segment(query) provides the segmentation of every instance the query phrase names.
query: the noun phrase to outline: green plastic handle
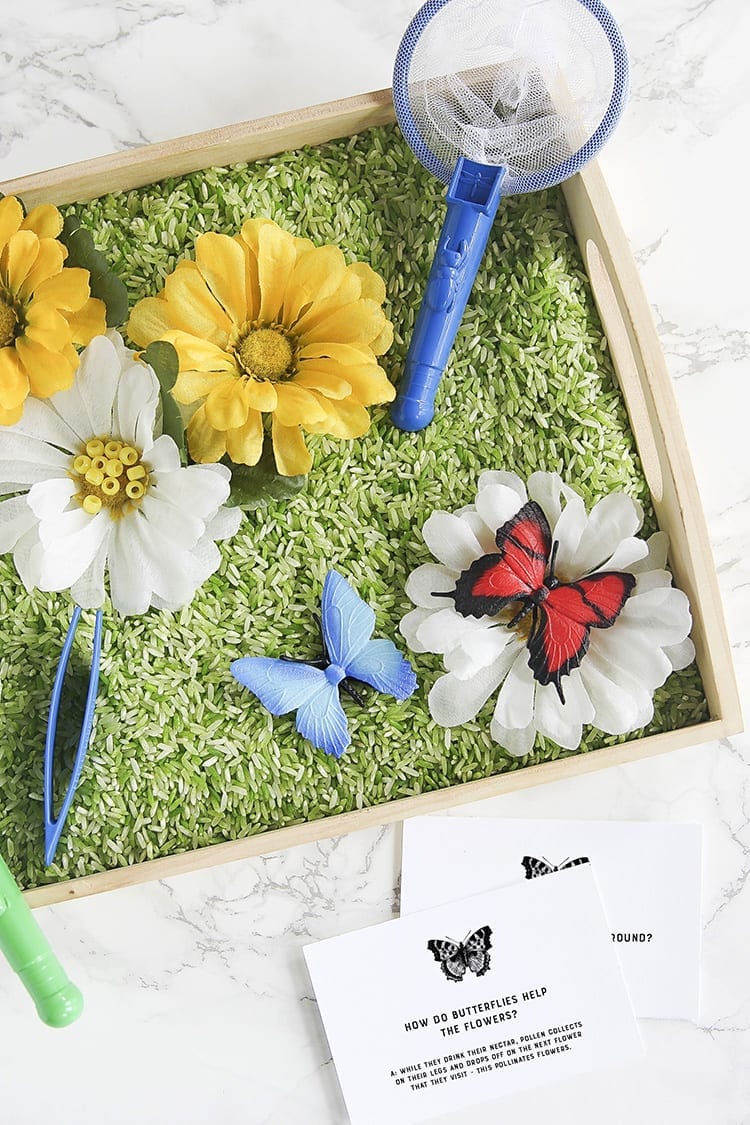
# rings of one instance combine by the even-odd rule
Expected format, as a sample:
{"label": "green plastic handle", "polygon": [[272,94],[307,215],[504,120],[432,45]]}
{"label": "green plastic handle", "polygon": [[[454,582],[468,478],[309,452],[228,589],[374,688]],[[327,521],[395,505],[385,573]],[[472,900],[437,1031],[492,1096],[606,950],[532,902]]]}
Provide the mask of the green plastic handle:
{"label": "green plastic handle", "polygon": [[0,855],[0,949],[34,1001],[40,1018],[50,1027],[63,1027],[72,1023],[80,1016],[83,1006],[83,998],[79,989],[70,981],[34,918],[7,866]]}

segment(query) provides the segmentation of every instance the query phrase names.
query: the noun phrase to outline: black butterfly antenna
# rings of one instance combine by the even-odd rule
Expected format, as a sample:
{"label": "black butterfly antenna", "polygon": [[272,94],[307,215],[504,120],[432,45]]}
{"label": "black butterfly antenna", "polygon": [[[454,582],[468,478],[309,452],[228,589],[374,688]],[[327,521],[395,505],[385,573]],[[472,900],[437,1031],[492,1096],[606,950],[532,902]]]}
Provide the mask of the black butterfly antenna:
{"label": "black butterfly antenna", "polygon": [[331,662],[329,656],[322,626],[322,619],[317,613],[313,613],[313,618],[318,627],[323,652],[323,656],[317,660],[313,660],[306,658],[297,658],[284,655],[280,656],[280,659],[286,662],[290,662],[304,664],[323,670],[329,666]]}

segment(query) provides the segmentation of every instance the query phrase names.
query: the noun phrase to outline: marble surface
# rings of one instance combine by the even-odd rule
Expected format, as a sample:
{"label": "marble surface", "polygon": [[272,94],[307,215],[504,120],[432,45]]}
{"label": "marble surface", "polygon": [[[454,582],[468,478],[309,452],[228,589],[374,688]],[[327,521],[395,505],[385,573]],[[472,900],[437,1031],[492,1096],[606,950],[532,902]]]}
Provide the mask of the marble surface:
{"label": "marble surface", "polygon": [[[333,1125],[346,1119],[301,954],[303,943],[386,919],[398,910],[400,830],[392,826],[37,912],[40,921],[86,998],[85,1016],[64,1033],[42,1027],[13,975],[0,963],[0,1105],[7,1125],[37,1125],[53,1113],[61,1125],[171,1125]],[[744,47],[750,32],[750,10],[738,0],[610,0],[633,57],[633,91],[627,114],[601,162],[640,266],[672,374],[708,521],[741,691],[750,690],[750,469],[746,432],[750,365],[746,265],[750,252],[741,147],[750,127],[750,87]],[[6,7],[0,56],[0,180],[85,157],[389,85],[394,53],[416,0],[277,0],[272,6],[245,0],[40,0]],[[646,1021],[642,1025],[648,1051],[641,1065],[514,1098],[471,1114],[472,1123],[496,1121],[502,1114],[517,1125],[627,1125],[739,1125],[750,1120],[750,885],[750,738],[740,737],[486,802],[476,812],[509,816],[700,820],[705,830],[703,999],[699,1024]]]}

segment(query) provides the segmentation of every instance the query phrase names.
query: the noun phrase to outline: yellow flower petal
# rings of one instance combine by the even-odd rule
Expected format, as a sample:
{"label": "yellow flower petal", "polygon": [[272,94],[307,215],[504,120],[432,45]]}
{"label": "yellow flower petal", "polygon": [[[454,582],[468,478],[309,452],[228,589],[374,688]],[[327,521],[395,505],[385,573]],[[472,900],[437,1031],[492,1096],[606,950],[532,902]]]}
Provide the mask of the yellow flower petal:
{"label": "yellow flower petal", "polygon": [[327,400],[328,416],[323,422],[308,424],[305,428],[314,433],[324,433],[336,437],[350,439],[362,436],[369,431],[370,418],[366,409],[353,397],[339,401]]}
{"label": "yellow flower petal", "polygon": [[346,379],[330,371],[323,366],[317,366],[312,360],[300,365],[300,371],[294,378],[295,385],[317,391],[329,398],[342,399],[352,394],[352,386]]}
{"label": "yellow flower petal", "polygon": [[62,351],[71,341],[71,331],[67,320],[52,304],[39,300],[33,300],[29,305],[25,314],[26,324],[25,335],[52,351]]}
{"label": "yellow flower petal", "polygon": [[190,454],[194,461],[201,463],[216,463],[226,454],[226,436],[224,432],[214,429],[206,419],[205,406],[201,406],[193,415],[187,427],[188,446]]}
{"label": "yellow flower petal", "polygon": [[20,230],[11,236],[2,253],[1,262],[3,271],[12,294],[17,294],[26,278],[36,261],[39,250],[39,239],[33,232]]}
{"label": "yellow flower petal", "polygon": [[[316,338],[359,346],[368,345],[381,334],[385,326],[385,317],[381,308],[376,302],[369,299],[363,299],[334,311],[317,322],[313,330]],[[309,337],[300,330],[300,340],[303,345],[309,342]]]}
{"label": "yellow flower petal", "polygon": [[[313,379],[324,378],[323,386],[327,385],[325,380],[332,379],[350,388],[346,395],[331,394],[326,397],[343,398],[350,394],[364,406],[393,401],[396,393],[395,387],[391,384],[385,372],[372,358],[368,363],[341,365],[332,360],[305,360],[300,363],[300,374],[294,379],[298,384],[303,376],[311,375]],[[300,385],[313,386],[312,382],[305,381]]]}
{"label": "yellow flower petal", "polygon": [[356,276],[361,284],[361,297],[375,300],[379,305],[384,302],[386,295],[386,288],[383,279],[367,264],[363,262],[356,262],[348,265],[348,271]]}
{"label": "yellow flower petal", "polygon": [[332,313],[343,310],[346,314],[357,316],[361,290],[361,285],[356,275],[346,270],[339,286],[330,297],[313,302],[309,309],[301,315],[294,326],[295,333],[303,343],[311,339],[319,339],[318,325],[326,320]]}
{"label": "yellow flower petal", "polygon": [[214,344],[184,332],[173,330],[166,330],[160,338],[174,346],[178,354],[180,369],[210,372],[237,372],[236,364],[231,355]]}
{"label": "yellow flower petal", "polygon": [[139,347],[144,348],[156,340],[162,339],[173,327],[173,320],[172,311],[164,296],[143,298],[133,308],[126,328],[127,336]]}
{"label": "yellow flower petal", "polygon": [[283,304],[283,322],[288,325],[294,324],[306,306],[332,296],[340,286],[346,269],[345,259],[341,251],[335,246],[324,246],[310,250],[298,258],[290,278]]}
{"label": "yellow flower petal", "polygon": [[393,324],[386,320],[385,325],[380,335],[370,342],[369,346],[375,355],[378,356],[385,354],[389,349],[393,343],[394,333]]}
{"label": "yellow flower petal", "polygon": [[180,372],[172,390],[172,395],[177,402],[183,405],[189,405],[214,391],[225,383],[233,383],[237,381],[235,376],[226,372],[218,372],[195,370],[188,370]]}
{"label": "yellow flower petal", "polygon": [[[65,247],[56,239],[44,238],[39,241],[39,250],[36,261],[19,290],[19,295],[24,299],[37,292],[39,288],[56,278],[60,278],[56,286],[48,285],[49,294],[39,294],[44,299],[59,307],[80,307],[89,296],[88,271],[75,269],[65,269],[65,275],[83,274],[83,285],[79,287],[82,293],[80,301],[74,306],[69,304],[73,290],[69,277],[61,276],[66,255]],[[55,288],[61,296],[61,300],[55,300]]]}
{"label": "yellow flower petal", "polygon": [[0,406],[0,426],[11,426],[16,424],[22,417],[24,409],[24,402],[21,402],[17,407],[10,409],[6,409]]}
{"label": "yellow flower petal", "polygon": [[296,260],[296,252],[293,236],[272,223],[261,227],[258,232],[258,274],[261,301],[259,315],[260,321],[264,323],[275,323],[280,317],[286,288]]}
{"label": "yellow flower petal", "polygon": [[248,320],[255,320],[259,318],[261,304],[258,271],[259,237],[260,231],[264,226],[273,225],[270,219],[261,217],[246,220],[242,226],[240,234],[235,237],[243,250],[245,257],[246,271],[245,280],[248,305]]}
{"label": "yellow flower petal", "polygon": [[272,427],[272,440],[274,456],[278,472],[282,475],[290,476],[308,474],[312,465],[312,459],[306,446],[303,434],[298,426],[288,427],[280,425],[274,416]]}
{"label": "yellow flower petal", "polygon": [[[29,380],[21,365],[18,355],[12,346],[0,348],[0,407],[10,415],[20,410],[15,421],[20,418],[23,408],[23,404],[29,392]],[[14,424],[12,422],[2,421],[4,425]]]}
{"label": "yellow flower petal", "polygon": [[244,425],[248,415],[248,405],[242,393],[242,382],[238,379],[225,379],[222,384],[210,392],[205,404],[205,416],[208,423],[217,430],[228,431]]}
{"label": "yellow flower petal", "polygon": [[364,363],[373,362],[374,356],[369,346],[365,345],[359,347],[348,344],[342,344],[331,341],[313,341],[303,346],[298,353],[300,360],[332,359],[343,365],[355,364],[360,365]]}
{"label": "yellow flower petal", "polygon": [[236,464],[255,465],[260,458],[263,446],[264,434],[261,414],[256,411],[250,411],[246,422],[242,427],[226,432],[227,452],[231,460]]}
{"label": "yellow flower petal", "polygon": [[301,425],[307,427],[317,422],[321,422],[327,418],[327,410],[319,397],[312,392],[290,382],[277,385],[278,402],[274,414],[280,425],[286,427]]}
{"label": "yellow flower petal", "polygon": [[195,262],[182,261],[166,280],[164,294],[169,307],[170,327],[206,339],[220,347],[225,347],[233,323],[211,293]]}
{"label": "yellow flower petal", "polygon": [[270,412],[276,409],[278,399],[276,386],[268,380],[259,380],[251,378],[246,378],[243,385],[243,394],[250,408],[264,412]]}
{"label": "yellow flower petal", "polygon": [[15,348],[28,378],[31,395],[41,398],[46,398],[71,386],[75,369],[70,363],[67,357],[59,351],[51,351],[35,341],[20,336],[16,341]]}
{"label": "yellow flower petal", "polygon": [[45,238],[57,239],[63,227],[63,218],[57,208],[50,204],[42,204],[31,210],[21,224],[21,229],[33,231],[40,239]]}
{"label": "yellow flower petal", "polygon": [[213,295],[236,325],[242,325],[248,318],[248,305],[246,287],[246,269],[245,256],[241,247],[234,238],[222,234],[206,233],[197,238],[195,250],[197,264]]}
{"label": "yellow flower petal", "polygon": [[23,220],[23,210],[17,198],[13,196],[7,196],[0,200],[0,251],[4,248],[12,235],[18,231]]}
{"label": "yellow flower petal", "polygon": [[[63,268],[60,262],[60,270],[51,272],[45,280],[41,278],[35,285],[35,296],[54,305],[61,310],[73,311],[82,308],[90,296],[89,280],[90,276],[88,271],[79,267]],[[49,248],[47,241],[41,253],[34,271],[49,268],[51,270],[57,255],[54,250]],[[55,242],[51,245],[64,249],[59,243]]]}
{"label": "yellow flower petal", "polygon": [[71,312],[66,312],[65,316],[71,328],[73,342],[80,345],[88,345],[95,336],[104,334],[107,330],[106,321],[106,307],[101,300],[94,298],[89,298],[81,308]]}

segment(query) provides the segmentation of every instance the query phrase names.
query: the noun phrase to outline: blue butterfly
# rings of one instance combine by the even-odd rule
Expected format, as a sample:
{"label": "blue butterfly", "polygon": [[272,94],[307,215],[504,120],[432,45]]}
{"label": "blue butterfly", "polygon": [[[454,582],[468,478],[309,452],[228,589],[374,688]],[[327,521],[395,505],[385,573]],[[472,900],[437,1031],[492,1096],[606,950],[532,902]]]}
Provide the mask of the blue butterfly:
{"label": "blue butterfly", "polygon": [[347,723],[339,694],[339,686],[359,702],[363,702],[351,681],[361,681],[402,701],[413,693],[417,685],[416,676],[410,664],[389,639],[370,640],[375,624],[375,611],[360,598],[342,575],[332,569],[327,575],[323,587],[320,624],[324,650],[323,661],[305,662],[282,658],[250,657],[237,660],[231,664],[231,672],[240,683],[254,693],[274,716],[296,710],[296,728],[302,736],[327,753],[340,757],[351,743]]}

